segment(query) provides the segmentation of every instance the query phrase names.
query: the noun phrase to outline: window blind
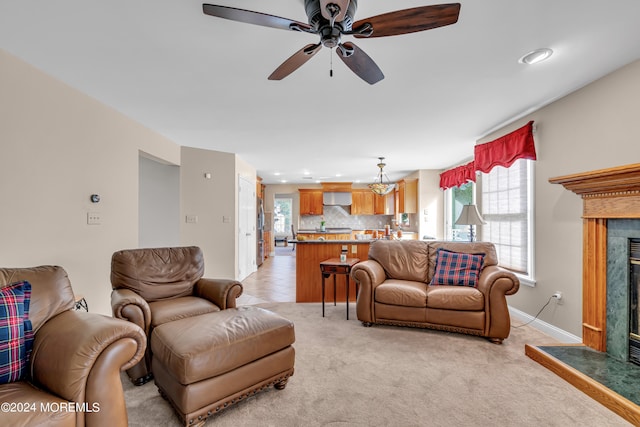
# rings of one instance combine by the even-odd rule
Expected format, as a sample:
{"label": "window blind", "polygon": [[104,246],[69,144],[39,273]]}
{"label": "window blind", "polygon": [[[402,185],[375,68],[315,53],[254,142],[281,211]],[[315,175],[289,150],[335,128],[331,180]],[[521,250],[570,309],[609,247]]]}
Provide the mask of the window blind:
{"label": "window blind", "polygon": [[501,166],[494,167],[488,174],[482,173],[482,215],[487,224],[482,227],[482,240],[494,243],[496,248],[500,265],[516,272],[529,276],[529,215],[530,203],[528,195],[530,160],[518,159],[508,169]]}

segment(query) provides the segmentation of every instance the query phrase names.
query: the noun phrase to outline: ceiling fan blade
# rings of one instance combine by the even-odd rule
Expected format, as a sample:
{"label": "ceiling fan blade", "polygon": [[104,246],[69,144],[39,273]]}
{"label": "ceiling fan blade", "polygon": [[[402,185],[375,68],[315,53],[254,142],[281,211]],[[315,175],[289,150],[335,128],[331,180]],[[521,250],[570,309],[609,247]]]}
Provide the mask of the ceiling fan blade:
{"label": "ceiling fan blade", "polygon": [[318,52],[323,45],[319,43],[317,44],[309,44],[295,53],[281,64],[268,78],[270,80],[281,80],[296,70],[304,64]]}
{"label": "ceiling fan blade", "polygon": [[240,22],[248,23],[263,26],[286,30],[302,31],[315,33],[315,30],[308,24],[293,20],[263,13],[230,7],[210,4],[203,4],[203,12],[208,15]]}
{"label": "ceiling fan blade", "polygon": [[[415,32],[423,31],[456,23],[458,19],[461,5],[457,3],[418,7],[396,11],[360,20],[353,24],[353,34],[356,38],[371,37],[381,37],[405,34]],[[367,26],[368,24],[373,30],[369,36],[367,33],[358,34],[357,32]]]}
{"label": "ceiling fan blade", "polygon": [[[332,10],[336,10],[335,18],[334,22],[341,22],[344,20],[350,1],[351,0],[320,0],[320,5],[321,13],[323,17],[331,22],[333,18],[330,11]],[[338,9],[334,9],[333,6],[327,7],[329,5],[334,5],[338,7]]]}
{"label": "ceiling fan blade", "polygon": [[352,43],[347,42],[339,45],[336,51],[344,63],[358,76],[368,83],[372,85],[383,79],[384,75],[375,62],[362,50]]}

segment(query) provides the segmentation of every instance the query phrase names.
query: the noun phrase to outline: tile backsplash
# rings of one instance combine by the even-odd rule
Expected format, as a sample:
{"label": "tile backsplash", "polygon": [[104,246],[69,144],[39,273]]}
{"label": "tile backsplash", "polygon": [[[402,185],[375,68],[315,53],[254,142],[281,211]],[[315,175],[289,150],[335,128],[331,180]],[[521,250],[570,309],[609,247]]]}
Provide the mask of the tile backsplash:
{"label": "tile backsplash", "polygon": [[[391,226],[393,215],[350,215],[350,207],[340,206],[324,206],[324,218],[326,227],[331,228],[350,228],[355,230],[370,229],[381,229],[387,224]],[[300,216],[298,229],[315,229],[320,228],[321,216],[317,215],[306,215]]]}

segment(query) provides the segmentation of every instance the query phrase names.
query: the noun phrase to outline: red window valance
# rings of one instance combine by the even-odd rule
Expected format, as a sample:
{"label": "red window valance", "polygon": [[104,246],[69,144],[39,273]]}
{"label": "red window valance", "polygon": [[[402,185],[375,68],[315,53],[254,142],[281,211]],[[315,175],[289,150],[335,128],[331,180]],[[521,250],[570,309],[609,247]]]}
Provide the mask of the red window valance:
{"label": "red window valance", "polygon": [[517,130],[488,143],[476,145],[474,149],[474,158],[476,171],[488,173],[496,166],[510,167],[517,160],[522,158],[525,159],[536,160],[536,154],[533,136],[533,120]]}
{"label": "red window valance", "polygon": [[472,161],[467,164],[450,169],[440,174],[440,188],[444,190],[450,188],[462,185],[469,181],[475,182],[476,178],[474,161]]}

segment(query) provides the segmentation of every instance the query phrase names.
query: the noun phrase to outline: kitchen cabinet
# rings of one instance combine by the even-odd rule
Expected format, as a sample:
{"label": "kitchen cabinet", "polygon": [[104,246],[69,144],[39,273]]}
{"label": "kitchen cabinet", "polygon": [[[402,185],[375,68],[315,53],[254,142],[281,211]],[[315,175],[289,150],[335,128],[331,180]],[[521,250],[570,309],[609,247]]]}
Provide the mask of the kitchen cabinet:
{"label": "kitchen cabinet", "polygon": [[[301,242],[296,245],[296,271],[295,275],[296,285],[296,302],[322,302],[322,276],[320,272],[319,263],[330,258],[339,257],[344,245],[341,241],[327,241],[323,242]],[[351,242],[347,244],[348,248],[349,257],[358,258],[362,261],[368,259],[369,246],[371,242],[362,240],[357,242]],[[338,275],[337,280],[337,301],[345,301],[346,297],[346,281],[344,275]],[[356,286],[354,281],[350,279],[350,290],[349,292],[352,302],[356,300]],[[326,288],[331,289],[331,285],[328,284]]]}
{"label": "kitchen cabinet", "polygon": [[397,183],[398,187],[397,194],[398,199],[397,202],[397,213],[417,213],[417,178],[412,180],[401,180]]}
{"label": "kitchen cabinet", "polygon": [[395,197],[394,192],[389,193],[389,194],[382,196],[374,194],[374,215],[393,215],[395,212],[395,205],[394,201]]}
{"label": "kitchen cabinet", "polygon": [[323,191],[320,189],[299,189],[299,205],[300,215],[323,215]]}
{"label": "kitchen cabinet", "polygon": [[366,188],[361,190],[352,190],[352,196],[351,215],[374,215],[374,198],[376,195]]}

